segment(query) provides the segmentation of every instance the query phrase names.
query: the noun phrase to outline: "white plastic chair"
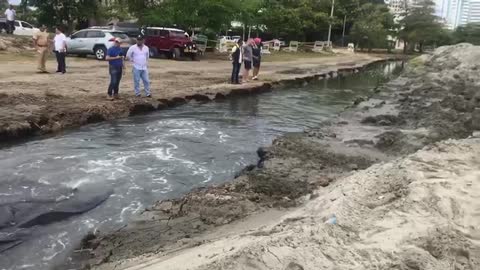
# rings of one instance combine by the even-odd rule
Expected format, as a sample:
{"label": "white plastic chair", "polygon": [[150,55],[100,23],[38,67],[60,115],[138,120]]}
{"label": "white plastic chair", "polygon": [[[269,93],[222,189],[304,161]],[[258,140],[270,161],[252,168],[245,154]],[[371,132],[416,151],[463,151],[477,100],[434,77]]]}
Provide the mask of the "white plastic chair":
{"label": "white plastic chair", "polygon": [[348,47],[347,48],[348,52],[355,52],[355,47],[354,43],[348,43]]}
{"label": "white plastic chair", "polygon": [[271,54],[270,49],[270,44],[266,43],[264,44],[263,45],[261,52],[263,54]]}
{"label": "white plastic chair", "polygon": [[280,51],[281,47],[281,42],[279,41],[274,41],[273,46],[273,50],[276,51]]}
{"label": "white plastic chair", "polygon": [[325,42],[321,41],[315,41],[314,46],[312,50],[314,52],[321,52],[323,51],[325,46]]}
{"label": "white plastic chair", "polygon": [[298,41],[291,41],[289,45],[289,47],[285,48],[284,51],[289,52],[296,52],[298,51],[299,43]]}

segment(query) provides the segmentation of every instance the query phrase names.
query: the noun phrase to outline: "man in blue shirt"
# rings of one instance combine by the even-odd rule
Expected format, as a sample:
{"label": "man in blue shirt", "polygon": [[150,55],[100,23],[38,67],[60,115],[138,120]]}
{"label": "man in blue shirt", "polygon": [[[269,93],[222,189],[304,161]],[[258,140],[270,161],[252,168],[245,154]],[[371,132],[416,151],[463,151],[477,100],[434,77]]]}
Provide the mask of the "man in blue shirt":
{"label": "man in blue shirt", "polygon": [[120,82],[123,74],[124,66],[124,60],[123,51],[120,46],[121,42],[119,38],[115,38],[114,45],[109,49],[107,53],[106,60],[109,61],[109,71],[111,80],[108,89],[108,100],[118,99],[119,87]]}

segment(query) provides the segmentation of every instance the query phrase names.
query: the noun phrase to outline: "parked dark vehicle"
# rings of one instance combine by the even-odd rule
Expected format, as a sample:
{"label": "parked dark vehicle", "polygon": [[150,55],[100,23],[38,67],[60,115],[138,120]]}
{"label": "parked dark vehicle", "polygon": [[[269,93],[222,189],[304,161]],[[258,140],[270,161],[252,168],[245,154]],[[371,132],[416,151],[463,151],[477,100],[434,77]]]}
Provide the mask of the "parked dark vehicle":
{"label": "parked dark vehicle", "polygon": [[148,27],[141,30],[145,38],[145,43],[150,49],[150,57],[156,57],[160,54],[166,54],[169,58],[177,60],[185,56],[195,60],[198,52],[197,47],[195,43],[191,41],[188,35],[185,31],[178,29],[173,28],[155,27]]}

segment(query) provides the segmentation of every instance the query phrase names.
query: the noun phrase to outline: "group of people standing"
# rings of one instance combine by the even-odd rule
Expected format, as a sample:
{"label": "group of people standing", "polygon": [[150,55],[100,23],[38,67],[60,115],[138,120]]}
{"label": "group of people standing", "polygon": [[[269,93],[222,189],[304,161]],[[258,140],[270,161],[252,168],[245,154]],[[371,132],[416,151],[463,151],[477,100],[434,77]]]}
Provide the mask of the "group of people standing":
{"label": "group of people standing", "polygon": [[34,34],[33,37],[34,46],[39,54],[38,61],[38,73],[49,73],[46,68],[46,63],[50,47],[50,42],[53,42],[53,50],[55,54],[57,62],[57,73],[66,74],[66,61],[65,61],[67,50],[67,45],[66,43],[67,39],[62,30],[61,27],[57,27],[55,31],[56,32],[53,41],[50,41],[46,26],[42,25],[39,29],[39,31]]}
{"label": "group of people standing", "polygon": [[251,39],[244,43],[240,38],[233,46],[231,56],[233,68],[232,70],[231,81],[232,84],[241,84],[239,79],[242,63],[244,64],[244,67],[242,75],[242,82],[245,83],[249,81],[250,77],[250,72],[253,66],[253,75],[252,80],[258,80],[259,73],[261,64],[261,48],[262,46],[260,37],[259,38]]}
{"label": "group of people standing", "polygon": [[[117,38],[113,41],[114,45],[107,52],[106,59],[109,63],[109,67],[110,81],[107,92],[107,100],[119,99],[119,88],[121,80],[125,72],[125,59],[129,60],[132,64],[133,77],[135,96],[140,97],[140,80],[144,84],[145,97],[151,98],[148,64],[150,54],[149,49],[144,43],[144,37],[139,35],[136,44],[130,47],[125,54],[121,46],[121,40]],[[231,55],[233,66],[231,81],[232,84],[241,84],[239,79],[241,68],[243,62],[244,67],[242,77],[242,82],[245,83],[250,80],[250,72],[253,66],[253,80],[257,80],[259,74],[261,63],[261,48],[262,46],[260,37],[253,39],[249,39],[244,45],[242,40],[237,41],[232,49]],[[63,33],[61,27],[57,27],[55,37],[52,41],[50,41],[46,26],[42,25],[39,31],[33,37],[35,48],[39,54],[38,61],[38,67],[39,73],[48,73],[46,66],[46,62],[50,46],[50,42],[53,42],[53,46],[57,61],[57,73],[66,74],[66,65],[65,60],[67,49],[66,37]]]}
{"label": "group of people standing", "polygon": [[125,59],[131,60],[132,66],[135,96],[137,97],[141,97],[140,86],[140,81],[142,81],[144,86],[145,97],[151,98],[149,74],[148,71],[148,63],[150,54],[149,49],[144,43],[144,37],[140,35],[137,38],[136,44],[130,47],[124,56],[121,46],[121,40],[116,37],[114,46],[109,49],[107,53],[106,60],[109,61],[109,66],[110,82],[107,93],[107,99],[112,100],[119,98],[119,85],[125,71]]}
{"label": "group of people standing", "polygon": [[[121,46],[121,40],[117,38],[114,41],[114,45],[107,52],[106,60],[109,62],[109,67],[110,81],[107,92],[107,96],[108,100],[119,99],[119,86],[125,71],[125,59],[131,60],[133,67],[133,73],[135,96],[141,97],[140,88],[140,81],[144,83],[145,97],[150,98],[151,96],[148,72],[149,48],[145,45],[143,36],[137,36],[137,43],[129,48],[128,52],[125,53]],[[50,40],[46,25],[42,25],[39,31],[34,34],[33,38],[34,46],[39,54],[38,59],[38,73],[49,73],[46,68],[46,63],[51,43],[53,43],[53,50],[55,54],[57,62],[57,73],[66,74],[66,64],[65,60],[67,52],[67,39],[61,27],[57,27],[54,39]]]}

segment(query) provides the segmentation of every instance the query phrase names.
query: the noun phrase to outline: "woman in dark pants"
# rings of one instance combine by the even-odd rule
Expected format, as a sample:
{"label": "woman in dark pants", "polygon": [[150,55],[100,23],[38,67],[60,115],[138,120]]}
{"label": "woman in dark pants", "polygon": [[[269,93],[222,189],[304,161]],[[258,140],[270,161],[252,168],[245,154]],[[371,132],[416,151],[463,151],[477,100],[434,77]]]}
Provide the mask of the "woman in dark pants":
{"label": "woman in dark pants", "polygon": [[252,50],[253,56],[253,80],[258,80],[259,70],[260,72],[261,58],[261,54],[262,46],[261,39],[259,38],[255,38],[254,41],[254,45]]}
{"label": "woman in dark pants", "polygon": [[232,49],[231,57],[232,61],[233,68],[232,70],[231,83],[234,84],[240,84],[239,77],[242,61],[242,51],[241,47],[242,45],[242,41],[238,40]]}
{"label": "woman in dark pants", "polygon": [[109,49],[107,53],[106,60],[109,61],[109,71],[111,80],[108,89],[108,100],[119,99],[119,87],[122,77],[124,69],[124,58],[122,48],[120,47],[121,41],[117,37],[114,42],[114,46]]}

